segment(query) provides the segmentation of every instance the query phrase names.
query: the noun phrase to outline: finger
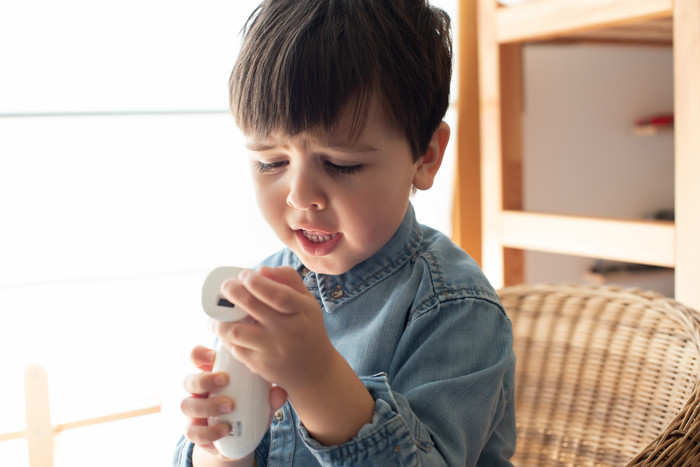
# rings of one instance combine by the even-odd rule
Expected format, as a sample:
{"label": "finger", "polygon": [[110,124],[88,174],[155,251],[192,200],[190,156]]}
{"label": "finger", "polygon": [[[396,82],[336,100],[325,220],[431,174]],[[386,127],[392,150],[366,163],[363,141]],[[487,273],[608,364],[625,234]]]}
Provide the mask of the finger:
{"label": "finger", "polygon": [[194,419],[202,419],[230,413],[234,410],[235,405],[231,398],[223,396],[209,398],[189,397],[182,400],[180,408],[182,413],[188,417]]}
{"label": "finger", "polygon": [[215,331],[228,350],[232,352],[236,356],[237,349],[244,349],[257,351],[261,350],[265,343],[267,331],[258,324],[248,322],[220,323],[215,324]]}
{"label": "finger", "polygon": [[227,385],[229,381],[228,375],[224,372],[218,372],[214,373],[201,373],[191,374],[185,377],[183,384],[184,389],[190,394],[205,397],[212,391],[216,389]]}
{"label": "finger", "polygon": [[282,407],[286,402],[288,398],[287,392],[282,388],[273,384],[270,391],[270,404],[272,411],[275,411]]}
{"label": "finger", "polygon": [[308,290],[306,286],[303,282],[303,280],[299,273],[294,269],[288,266],[274,267],[261,266],[258,272],[265,277],[288,286],[299,292],[305,292]]}
{"label": "finger", "polygon": [[207,419],[192,419],[185,428],[185,436],[189,441],[206,449],[211,449],[213,442],[228,435],[230,429],[228,425],[223,423],[210,426],[207,425]]}
{"label": "finger", "polygon": [[246,288],[241,280],[237,279],[228,279],[221,284],[221,292],[223,296],[246,312],[250,317],[264,325],[270,324],[272,318],[274,318],[276,311],[269,308],[266,304],[261,301]]}
{"label": "finger", "polygon": [[211,371],[215,360],[216,355],[216,351],[213,350],[204,346],[199,345],[192,349],[190,357],[195,366],[199,369],[203,371]]}
{"label": "finger", "polygon": [[[292,268],[286,268],[279,271],[269,268],[265,268],[265,274],[269,272],[276,278],[268,277],[262,273],[258,273],[250,271],[242,277],[242,284],[249,292],[253,296],[259,301],[270,308],[277,311],[287,313],[293,313],[301,307],[305,296],[309,293],[297,273]],[[290,281],[293,285],[275,280],[282,279]],[[296,276],[293,280],[291,274],[292,273]],[[297,286],[300,282],[302,290]]]}

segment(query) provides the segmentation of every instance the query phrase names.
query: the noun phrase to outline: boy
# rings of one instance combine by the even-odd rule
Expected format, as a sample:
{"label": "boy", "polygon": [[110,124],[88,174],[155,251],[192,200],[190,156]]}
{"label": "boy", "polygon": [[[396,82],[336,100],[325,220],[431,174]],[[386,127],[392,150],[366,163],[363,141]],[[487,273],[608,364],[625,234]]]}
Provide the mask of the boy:
{"label": "boy", "polygon": [[447,108],[451,71],[451,49],[448,15],[421,0],[265,0],[249,20],[245,40],[230,81],[232,111],[249,144],[258,204],[267,222],[288,248],[265,261],[257,271],[249,271],[222,284],[222,295],[250,314],[250,322],[214,324],[217,335],[241,362],[274,384],[270,403],[275,413],[268,431],[254,454],[245,459],[229,460],[217,452],[212,443],[227,432],[227,426],[207,426],[205,417],[232,410],[237,401],[205,398],[209,392],[236,375],[211,374],[214,352],[199,346],[193,352],[193,361],[203,372],[186,378],[185,387],[192,396],[185,399],[181,408],[190,421],[175,456],[175,465],[357,465],[361,466],[428,465],[509,465],[515,442],[512,337],[510,323],[496,295],[474,261],[439,232],[418,224],[409,201],[413,189],[429,189],[439,168],[449,136],[449,128],[442,120]]}

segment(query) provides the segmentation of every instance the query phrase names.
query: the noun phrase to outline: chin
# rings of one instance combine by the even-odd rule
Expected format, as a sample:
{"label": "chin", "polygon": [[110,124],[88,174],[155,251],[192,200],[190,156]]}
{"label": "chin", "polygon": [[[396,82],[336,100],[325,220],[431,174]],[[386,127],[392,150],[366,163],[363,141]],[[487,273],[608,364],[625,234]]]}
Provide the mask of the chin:
{"label": "chin", "polygon": [[330,275],[339,275],[349,271],[351,267],[346,268],[340,267],[334,267],[320,266],[315,264],[309,265],[305,264],[306,267],[314,272],[319,274]]}
{"label": "chin", "polygon": [[318,260],[321,258],[312,258],[301,256],[297,253],[297,254],[307,268],[316,273],[328,275],[340,275],[350,270],[354,265],[341,264],[330,261]]}

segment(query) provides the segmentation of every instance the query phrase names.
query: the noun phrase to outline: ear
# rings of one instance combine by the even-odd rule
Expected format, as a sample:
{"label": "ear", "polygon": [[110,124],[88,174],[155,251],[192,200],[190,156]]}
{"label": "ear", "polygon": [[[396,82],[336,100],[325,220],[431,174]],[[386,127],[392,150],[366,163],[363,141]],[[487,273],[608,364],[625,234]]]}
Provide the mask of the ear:
{"label": "ear", "polygon": [[426,152],[417,163],[416,173],[414,177],[413,184],[417,189],[426,190],[433,186],[434,179],[442,162],[444,154],[450,135],[450,127],[443,120],[433,134]]}

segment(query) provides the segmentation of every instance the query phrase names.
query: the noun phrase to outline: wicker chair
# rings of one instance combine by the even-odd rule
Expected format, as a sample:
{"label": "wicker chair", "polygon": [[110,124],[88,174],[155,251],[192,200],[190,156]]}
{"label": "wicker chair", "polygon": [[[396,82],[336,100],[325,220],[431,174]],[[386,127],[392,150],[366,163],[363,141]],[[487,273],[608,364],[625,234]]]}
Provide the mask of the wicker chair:
{"label": "wicker chair", "polygon": [[700,466],[700,396],[698,382],[700,371],[700,314],[672,300],[650,292],[610,287],[545,285],[507,287],[498,292],[513,323],[516,369],[516,402],[518,443],[513,463],[517,466],[583,465],[588,466]]}

